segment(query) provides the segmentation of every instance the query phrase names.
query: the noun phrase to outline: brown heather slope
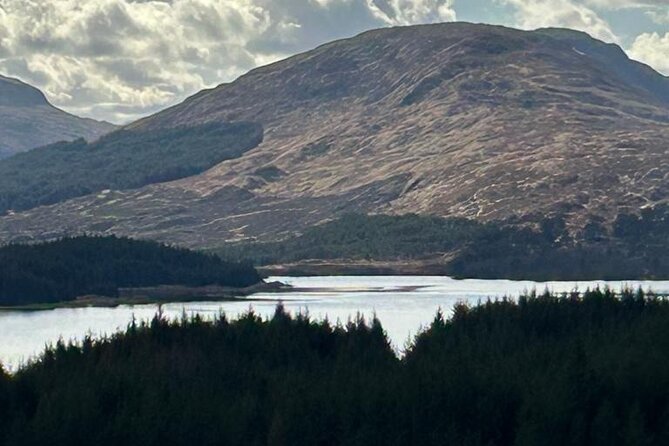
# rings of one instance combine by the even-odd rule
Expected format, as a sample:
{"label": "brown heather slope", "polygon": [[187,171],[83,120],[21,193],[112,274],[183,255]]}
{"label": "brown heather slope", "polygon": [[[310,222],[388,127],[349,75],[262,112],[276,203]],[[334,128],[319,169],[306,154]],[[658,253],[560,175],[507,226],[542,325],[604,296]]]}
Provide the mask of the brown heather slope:
{"label": "brown heather slope", "polygon": [[431,214],[528,223],[550,215],[565,215],[574,231],[592,219],[609,221],[620,212],[636,212],[639,208],[667,201],[669,194],[669,79],[628,58],[618,47],[601,43],[580,32],[553,29],[528,32],[499,27],[459,23],[382,29],[325,45],[314,50],[250,72],[234,82],[198,94],[179,105],[135,123],[130,127],[152,130],[211,122],[251,121],[261,123],[265,132],[262,144],[237,159],[226,161],[198,176],[132,191],[112,191],[0,218],[0,237],[6,240],[45,238],[86,231],[111,232],[203,247],[245,238],[274,239],[346,212]]}
{"label": "brown heather slope", "polygon": [[78,138],[93,140],[111,131],[116,127],[112,124],[78,117],[65,112],[51,105],[41,91],[16,79],[8,78],[0,75],[0,158],[56,142],[74,140]]}

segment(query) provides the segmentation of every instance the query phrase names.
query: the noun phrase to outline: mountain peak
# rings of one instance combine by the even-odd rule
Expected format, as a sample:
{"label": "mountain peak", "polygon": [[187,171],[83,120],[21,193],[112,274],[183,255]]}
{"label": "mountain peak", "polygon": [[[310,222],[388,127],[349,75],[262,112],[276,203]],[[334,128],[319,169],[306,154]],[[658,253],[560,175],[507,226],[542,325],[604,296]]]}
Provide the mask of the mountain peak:
{"label": "mountain peak", "polygon": [[[411,103],[417,103],[418,99],[442,92],[458,90],[470,97],[494,96],[496,102],[512,94],[526,97],[530,95],[554,96],[539,88],[538,75],[554,73],[562,84],[568,84],[573,88],[582,88],[587,84],[600,91],[606,84],[618,84],[617,95],[626,94],[637,110],[645,109],[644,102],[669,106],[669,80],[647,66],[629,59],[619,46],[597,40],[582,32],[557,28],[523,31],[501,26],[456,22],[448,23],[395,27],[368,31],[351,38],[331,42],[315,49],[251,71],[233,82],[191,97],[182,104],[138,122],[132,126],[186,125],[190,120],[237,119],[240,112],[247,119],[263,119],[268,113],[276,117],[276,108],[291,110],[306,103],[327,102],[356,97],[368,103],[383,100],[386,106]],[[242,95],[252,101],[243,111],[229,113]],[[506,70],[508,79],[494,73]],[[475,86],[477,77],[487,81]],[[262,107],[266,102],[273,102],[272,108]],[[392,98],[396,104],[387,102]]]}
{"label": "mountain peak", "polygon": [[37,106],[48,106],[49,103],[45,96],[40,90],[17,79],[7,77],[0,75],[0,106],[24,107]]}
{"label": "mountain peak", "polygon": [[74,140],[78,138],[94,139],[116,128],[112,124],[74,116],[51,105],[42,91],[18,79],[7,77],[0,75],[0,159],[5,157],[34,148],[61,141]]}

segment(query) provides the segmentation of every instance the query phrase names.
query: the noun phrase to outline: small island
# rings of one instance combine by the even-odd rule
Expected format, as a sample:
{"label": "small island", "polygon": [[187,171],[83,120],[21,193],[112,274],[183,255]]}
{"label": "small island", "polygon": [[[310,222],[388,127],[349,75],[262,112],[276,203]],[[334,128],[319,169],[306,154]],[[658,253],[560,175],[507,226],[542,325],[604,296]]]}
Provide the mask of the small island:
{"label": "small island", "polygon": [[38,310],[58,307],[103,306],[194,300],[204,298],[208,300],[223,300],[237,298],[274,285],[264,283],[256,270],[250,264],[223,260],[217,256],[164,245],[160,243],[113,236],[80,236],[39,244],[15,244],[0,248],[0,309]]}

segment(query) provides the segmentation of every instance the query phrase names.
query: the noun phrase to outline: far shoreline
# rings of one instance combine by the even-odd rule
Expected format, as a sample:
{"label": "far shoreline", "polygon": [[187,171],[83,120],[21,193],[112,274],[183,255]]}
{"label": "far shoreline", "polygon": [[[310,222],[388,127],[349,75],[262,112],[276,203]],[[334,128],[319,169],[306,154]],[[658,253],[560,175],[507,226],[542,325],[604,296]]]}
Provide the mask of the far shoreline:
{"label": "far shoreline", "polygon": [[121,306],[154,305],[177,303],[185,303],[201,301],[216,302],[247,301],[248,296],[262,292],[279,292],[292,289],[289,285],[278,282],[263,282],[244,288],[221,287],[213,285],[198,287],[190,287],[178,285],[167,285],[151,287],[131,288],[125,288],[119,289],[119,297],[92,295],[82,296],[72,300],[53,302],[35,303],[10,306],[0,306],[0,312],[18,312],[45,311],[58,309],[95,308],[115,308]]}
{"label": "far shoreline", "polygon": [[[390,288],[380,287],[350,287],[346,288],[334,287],[296,287],[279,281],[263,282],[244,288],[221,287],[214,285],[191,287],[179,285],[165,285],[152,287],[130,288],[120,288],[118,297],[89,295],[66,301],[36,303],[12,306],[0,306],[0,312],[32,312],[62,309],[95,308],[116,308],[122,306],[156,305],[201,302],[238,302],[281,301],[280,294],[290,292],[313,293],[354,293],[358,292],[375,293],[386,293],[415,291],[425,287],[419,285],[395,286]],[[412,277],[447,277],[457,281],[477,280],[522,282],[527,281],[539,284],[554,282],[623,282],[661,281],[664,279],[650,278],[621,279],[609,278],[555,278],[541,279],[523,276],[515,278],[483,277],[457,277],[436,271],[432,268],[420,269],[421,262],[379,262],[375,261],[361,262],[353,261],[337,262],[310,261],[292,264],[274,265],[256,267],[265,279],[272,277],[360,277],[364,276],[377,277],[387,276]],[[277,298],[265,299],[249,299],[250,296],[261,293],[276,294]],[[650,290],[643,290],[659,297],[667,297]],[[442,265],[432,265],[437,269]],[[617,293],[621,290],[613,290]]]}
{"label": "far shoreline", "polygon": [[584,275],[558,275],[537,274],[530,271],[523,271],[502,277],[495,275],[470,276],[454,274],[448,263],[440,262],[434,259],[404,260],[391,261],[375,260],[323,260],[318,259],[289,263],[258,265],[256,269],[264,278],[280,276],[288,277],[363,276],[434,276],[449,277],[455,280],[494,280],[529,281],[541,283],[554,282],[581,282],[604,281],[630,282],[635,281],[669,281],[669,274],[666,278],[649,276],[644,276],[635,278],[611,276],[591,277]]}

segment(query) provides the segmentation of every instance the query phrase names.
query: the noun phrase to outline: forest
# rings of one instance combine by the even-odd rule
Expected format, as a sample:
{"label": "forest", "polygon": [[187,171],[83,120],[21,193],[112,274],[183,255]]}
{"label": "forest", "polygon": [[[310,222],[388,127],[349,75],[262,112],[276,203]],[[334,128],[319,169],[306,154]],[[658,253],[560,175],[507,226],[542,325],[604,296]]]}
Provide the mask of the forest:
{"label": "forest", "polygon": [[116,297],[120,287],[139,287],[161,285],[177,285],[200,286],[213,284],[234,287],[244,287],[258,283],[261,279],[253,267],[248,264],[224,261],[216,256],[167,246],[151,241],[142,241],[112,236],[80,236],[40,244],[26,245],[9,245],[0,248],[0,306],[23,305],[37,303],[61,302],[85,295],[96,295]]}
{"label": "forest", "polygon": [[59,342],[13,374],[0,374],[0,444],[9,446],[93,444],[98,445],[371,445],[537,445],[629,446],[669,444],[669,301],[641,291],[597,289],[582,293],[527,295],[516,300],[500,299],[470,307],[460,303],[449,317],[439,312],[428,327],[399,356],[391,346],[380,322],[359,316],[342,325],[313,320],[307,315],[289,315],[279,304],[273,317],[265,320],[250,312],[234,321],[221,314],[213,320],[185,316],[174,322],[159,316],[146,323],[131,321],[124,332],[102,339],[86,339],[77,344]]}
{"label": "forest", "polygon": [[57,203],[64,200],[110,189],[117,190],[133,189],[150,184],[170,181],[198,174],[225,160],[238,157],[259,144],[263,138],[263,129],[260,124],[245,122],[231,123],[213,123],[155,131],[149,130],[123,129],[112,133],[90,143],[82,139],[71,142],[62,142],[25,152],[0,161],[0,215],[10,210],[17,211],[29,209],[37,206]]}
{"label": "forest", "polygon": [[375,215],[349,214],[321,225],[308,228],[300,235],[278,242],[245,242],[227,245],[213,251],[230,260],[248,259],[258,266],[295,262],[314,259],[329,260],[368,260],[387,261],[433,259],[448,254],[440,273],[460,278],[504,278],[525,280],[648,279],[667,279],[669,268],[669,206],[659,206],[652,209],[645,209],[639,214],[620,214],[610,226],[594,220],[577,233],[569,233],[562,217],[547,217],[531,225],[490,222],[486,223],[460,218],[446,218],[411,214],[403,215]]}

